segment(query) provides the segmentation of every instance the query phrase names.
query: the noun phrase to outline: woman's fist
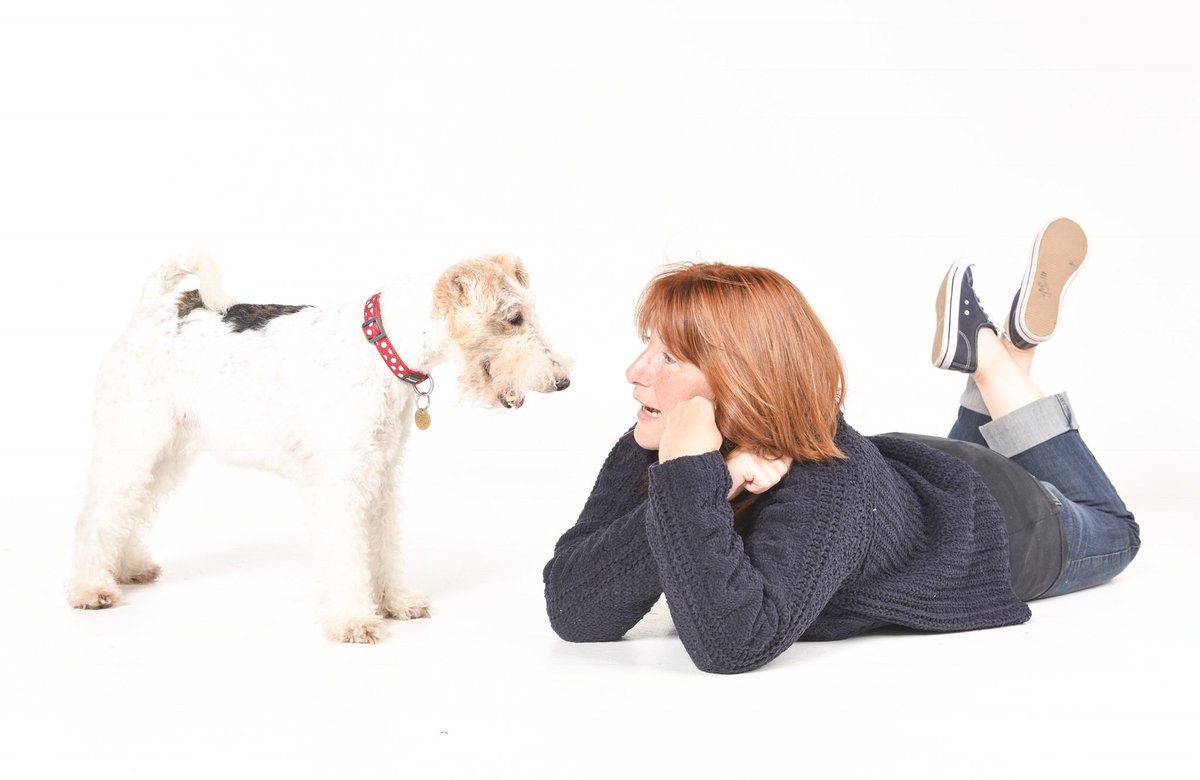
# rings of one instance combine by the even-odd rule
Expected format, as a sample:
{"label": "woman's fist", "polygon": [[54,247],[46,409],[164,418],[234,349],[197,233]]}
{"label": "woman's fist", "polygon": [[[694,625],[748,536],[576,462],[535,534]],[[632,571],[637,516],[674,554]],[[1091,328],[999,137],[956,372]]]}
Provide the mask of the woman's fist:
{"label": "woman's fist", "polygon": [[659,462],[661,463],[680,457],[692,455],[699,455],[719,450],[723,442],[723,438],[715,423],[715,408],[712,401],[699,395],[679,403],[665,415],[665,428],[659,447]]}
{"label": "woman's fist", "polygon": [[744,489],[756,494],[761,494],[775,485],[787,474],[793,459],[786,455],[776,459],[770,459],[753,453],[741,447],[737,447],[724,459],[730,474],[733,486],[728,497],[730,501]]}

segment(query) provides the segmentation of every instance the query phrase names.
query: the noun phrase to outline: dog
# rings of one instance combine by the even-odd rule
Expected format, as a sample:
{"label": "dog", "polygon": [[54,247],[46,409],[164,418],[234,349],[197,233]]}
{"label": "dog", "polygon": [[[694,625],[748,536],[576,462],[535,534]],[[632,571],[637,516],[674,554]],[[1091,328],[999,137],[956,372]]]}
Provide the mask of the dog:
{"label": "dog", "polygon": [[[121,598],[118,584],[154,582],[161,573],[141,540],[162,499],[181,481],[195,452],[209,451],[236,465],[276,472],[301,484],[316,563],[319,612],[324,633],[334,642],[375,643],[384,637],[383,618],[405,619],[429,617],[428,602],[405,589],[401,575],[394,478],[413,425],[428,426],[433,387],[431,370],[451,360],[458,363],[461,395],[493,407],[520,408],[528,391],[551,393],[568,387],[571,361],[551,348],[540,330],[526,270],[519,257],[488,255],[454,264],[430,284],[394,283],[369,299],[332,306],[240,305],[224,291],[216,265],[207,254],[190,254],[171,259],[148,277],[131,322],[102,362],[97,384],[95,448],[77,527],[73,571],[67,590],[70,605],[84,610],[109,607]],[[176,293],[179,283],[194,274],[199,289]]]}

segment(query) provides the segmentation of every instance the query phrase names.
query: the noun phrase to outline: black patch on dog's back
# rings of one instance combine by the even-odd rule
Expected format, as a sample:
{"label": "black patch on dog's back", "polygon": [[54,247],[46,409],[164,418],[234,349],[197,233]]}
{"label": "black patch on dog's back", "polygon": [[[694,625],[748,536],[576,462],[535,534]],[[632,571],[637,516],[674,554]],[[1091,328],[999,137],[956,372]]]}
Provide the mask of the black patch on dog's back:
{"label": "black patch on dog's back", "polygon": [[[235,304],[228,309],[222,319],[232,327],[232,331],[236,333],[248,330],[260,330],[270,321],[278,317],[293,314],[310,306],[303,305],[256,304]],[[178,316],[181,320],[196,309],[204,307],[198,289],[181,293],[177,305]]]}
{"label": "black patch on dog's back", "polygon": [[257,330],[262,328],[271,320],[278,317],[293,314],[310,306],[303,305],[253,304],[235,304],[229,308],[223,317],[224,321],[232,326],[233,332],[241,332],[247,330]]}

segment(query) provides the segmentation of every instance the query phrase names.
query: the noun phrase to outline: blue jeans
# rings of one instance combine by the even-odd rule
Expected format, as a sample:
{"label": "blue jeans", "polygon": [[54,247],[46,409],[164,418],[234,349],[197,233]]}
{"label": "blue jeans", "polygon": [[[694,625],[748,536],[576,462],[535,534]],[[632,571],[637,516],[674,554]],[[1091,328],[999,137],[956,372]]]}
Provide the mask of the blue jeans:
{"label": "blue jeans", "polygon": [[1067,563],[1060,577],[1042,597],[1052,597],[1099,585],[1113,578],[1131,562],[1140,547],[1139,527],[1100,466],[1079,435],[1073,411],[1065,394],[1047,397],[993,421],[987,413],[973,381],[969,381],[958,417],[948,437],[986,446],[1015,461],[1042,483],[1061,512],[1067,548]]}

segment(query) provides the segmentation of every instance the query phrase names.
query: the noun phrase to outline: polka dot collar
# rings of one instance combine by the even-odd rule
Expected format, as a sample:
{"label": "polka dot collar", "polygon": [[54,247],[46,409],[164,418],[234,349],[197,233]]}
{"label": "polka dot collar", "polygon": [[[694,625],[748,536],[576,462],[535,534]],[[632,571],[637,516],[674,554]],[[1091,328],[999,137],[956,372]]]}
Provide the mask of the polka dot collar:
{"label": "polka dot collar", "polygon": [[379,301],[381,293],[375,293],[365,304],[364,313],[363,332],[368,341],[376,347],[385,364],[397,378],[413,385],[421,384],[429,379],[429,375],[410,369],[394,350],[382,324]]}

